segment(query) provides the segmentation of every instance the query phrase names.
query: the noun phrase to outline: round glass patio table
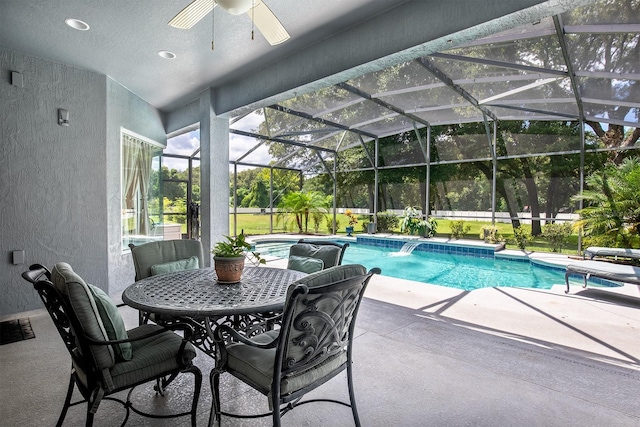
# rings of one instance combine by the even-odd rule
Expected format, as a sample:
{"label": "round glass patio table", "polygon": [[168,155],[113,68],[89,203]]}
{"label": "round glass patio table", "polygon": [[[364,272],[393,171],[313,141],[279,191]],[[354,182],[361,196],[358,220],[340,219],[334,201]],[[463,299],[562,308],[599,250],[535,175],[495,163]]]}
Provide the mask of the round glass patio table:
{"label": "round glass patio table", "polygon": [[171,316],[191,325],[195,330],[195,337],[191,340],[204,351],[215,357],[215,345],[213,341],[213,330],[219,324],[227,324],[248,334],[253,335],[270,328],[278,314],[283,310],[287,289],[290,284],[307,275],[299,271],[268,267],[245,267],[240,283],[232,284],[218,284],[214,268],[188,270],[152,276],[136,282],[125,289],[121,298],[127,305],[145,312]]}

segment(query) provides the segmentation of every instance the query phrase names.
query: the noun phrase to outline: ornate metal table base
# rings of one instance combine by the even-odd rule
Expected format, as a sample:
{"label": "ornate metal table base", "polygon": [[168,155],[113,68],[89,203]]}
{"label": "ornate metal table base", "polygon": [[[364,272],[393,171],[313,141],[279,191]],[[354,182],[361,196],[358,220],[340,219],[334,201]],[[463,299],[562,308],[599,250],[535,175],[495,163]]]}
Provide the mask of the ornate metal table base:
{"label": "ornate metal table base", "polygon": [[217,359],[217,349],[213,337],[213,332],[217,326],[225,324],[249,337],[274,329],[275,325],[280,325],[281,312],[269,312],[267,313],[235,315],[212,317],[208,317],[200,319],[188,318],[180,318],[185,322],[193,326],[196,334],[189,340],[201,350],[213,358]]}
{"label": "ornate metal table base", "polygon": [[126,304],[143,311],[178,317],[195,328],[195,335],[192,340],[202,351],[215,358],[217,354],[212,331],[220,324],[226,324],[239,331],[243,331],[250,337],[274,328],[277,323],[284,303],[288,286],[306,274],[297,271],[266,267],[248,267],[244,270],[241,282],[236,284],[218,284],[214,269],[210,268],[177,272],[145,278],[128,287],[123,294],[123,300]]}

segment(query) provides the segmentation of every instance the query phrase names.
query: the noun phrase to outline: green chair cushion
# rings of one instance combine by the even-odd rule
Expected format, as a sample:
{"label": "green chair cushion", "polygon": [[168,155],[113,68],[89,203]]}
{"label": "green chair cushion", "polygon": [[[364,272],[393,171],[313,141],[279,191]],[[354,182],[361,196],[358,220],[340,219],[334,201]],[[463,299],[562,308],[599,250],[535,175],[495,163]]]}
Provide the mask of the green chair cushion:
{"label": "green chair cushion", "polygon": [[324,262],[320,259],[308,257],[291,255],[289,257],[287,268],[307,273],[312,273],[320,271],[324,269]]}
{"label": "green chair cushion", "polygon": [[182,260],[195,256],[198,258],[198,266],[204,267],[205,261],[201,242],[196,240],[183,239],[181,240],[167,240],[147,243],[142,245],[132,247],[131,250],[135,271],[135,280],[137,281],[152,275],[151,270],[152,266],[164,263]]}
{"label": "green chair cushion", "polygon": [[[99,313],[101,319],[107,334],[110,340],[121,340],[129,338],[125,326],[124,321],[117,307],[106,293],[99,288],[89,284],[89,288],[93,294]],[[130,360],[132,357],[132,348],[131,343],[121,343],[113,346],[115,351],[116,360],[120,361],[125,360]]]}
{"label": "green chair cushion", "polygon": [[[75,273],[69,264],[62,262],[56,264],[52,270],[52,282],[63,296],[67,298],[81,325],[84,334],[93,340],[102,341],[108,341],[109,337],[106,331],[94,298],[92,293],[83,279]],[[112,367],[115,363],[115,355],[112,346],[91,346],[91,351],[98,369],[103,369]]]}
{"label": "green chair cushion", "polygon": [[[229,370],[239,373],[245,378],[256,388],[266,394],[270,391],[273,374],[276,348],[268,349],[262,349],[243,344],[237,343],[227,346],[228,361],[227,365]],[[346,351],[329,358],[311,369],[286,377],[281,383],[281,393],[285,395],[296,391],[314,382],[318,379],[341,371],[343,366],[347,361]],[[252,340],[261,343],[268,343],[277,335],[279,331],[271,331],[252,338]]]}
{"label": "green chair cushion", "polygon": [[329,245],[316,245],[309,243],[298,243],[291,246],[289,254],[291,256],[302,256],[320,259],[324,262],[324,268],[329,268],[338,265],[342,249],[340,247]]}
{"label": "green chair cushion", "polygon": [[[178,360],[179,349],[182,343],[182,338],[174,332],[168,330],[163,333],[148,338],[133,342],[133,356],[130,360],[117,363],[110,371],[112,382],[111,389],[116,389],[147,380],[163,373],[168,372],[187,365],[196,357],[196,351],[192,343],[187,343],[182,354],[182,359]],[[164,328],[153,324],[144,324],[128,331],[129,336],[133,339]]]}
{"label": "green chair cushion", "polygon": [[192,256],[188,258],[175,261],[152,265],[151,268],[151,276],[185,270],[191,270],[200,268],[199,261],[197,256]]}

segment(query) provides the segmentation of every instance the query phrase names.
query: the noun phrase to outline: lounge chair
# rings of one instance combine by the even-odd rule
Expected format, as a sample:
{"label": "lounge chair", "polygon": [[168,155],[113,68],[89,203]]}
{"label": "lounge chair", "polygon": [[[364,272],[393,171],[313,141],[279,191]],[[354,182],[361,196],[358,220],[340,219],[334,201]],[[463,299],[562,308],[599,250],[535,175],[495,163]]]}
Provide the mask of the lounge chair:
{"label": "lounge chair", "polygon": [[631,266],[598,261],[582,261],[566,266],[565,280],[567,289],[564,293],[569,293],[569,276],[573,274],[576,275],[582,275],[584,279],[584,283],[583,288],[586,288],[588,278],[595,277],[619,282],[635,284],[640,286],[640,267],[635,267]]}
{"label": "lounge chair", "polygon": [[594,257],[598,256],[603,257],[628,258],[636,260],[640,260],[640,249],[617,248],[601,247],[589,247],[584,250],[584,257],[593,260]]}

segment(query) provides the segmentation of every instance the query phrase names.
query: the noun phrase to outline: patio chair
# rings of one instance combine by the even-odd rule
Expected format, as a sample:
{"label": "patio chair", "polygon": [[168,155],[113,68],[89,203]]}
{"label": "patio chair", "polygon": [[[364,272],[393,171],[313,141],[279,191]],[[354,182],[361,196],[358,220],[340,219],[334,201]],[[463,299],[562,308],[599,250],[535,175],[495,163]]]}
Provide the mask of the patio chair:
{"label": "patio chair", "polygon": [[[222,415],[243,418],[252,418],[272,416],[273,426],[280,426],[281,416],[298,405],[320,401],[337,403],[350,407],[356,426],[360,425],[353,386],[352,357],[355,320],[363,294],[372,275],[381,273],[376,267],[367,273],[364,266],[353,264],[330,268],[304,277],[290,285],[287,292],[282,325],[280,329],[266,332],[249,339],[227,325],[220,325],[215,332],[215,339],[220,351],[220,358],[210,376],[213,397],[210,424],[215,420],[220,423]],[[239,415],[221,411],[219,386],[220,376],[224,371],[244,382],[268,398],[271,412],[255,415]],[[329,399],[314,399],[301,401],[305,394],[317,388],[346,369],[350,403]]]}
{"label": "patio chair", "polygon": [[[22,274],[23,278],[32,283],[41,298],[70,354],[72,362],[70,379],[65,401],[56,425],[61,426],[66,416],[68,408],[86,402],[86,425],[91,426],[101,401],[106,399],[118,402],[125,407],[126,413],[122,426],[127,422],[131,410],[141,415],[154,418],[172,418],[190,415],[192,426],[196,424],[196,414],[202,379],[201,371],[191,363],[196,354],[192,344],[175,333],[157,325],[149,324],[126,330],[117,308],[106,294],[100,289],[88,284],[65,263],[57,263],[51,272],[44,266],[36,264]],[[148,414],[133,407],[130,398],[135,386],[156,380],[156,391],[164,395],[164,388],[181,372],[191,372],[194,376],[194,393],[190,411],[166,415]],[[109,395],[128,389],[126,402]],[[71,403],[75,384],[83,399]],[[189,327],[185,325],[185,336],[189,336]]]}
{"label": "patio chair", "polygon": [[135,281],[154,275],[175,271],[198,268],[204,267],[203,249],[200,241],[196,240],[180,239],[182,240],[166,240],[146,243],[138,246],[129,243],[134,263],[135,271]]}
{"label": "patio chair", "polygon": [[300,239],[297,244],[292,245],[289,252],[288,264],[287,268],[308,273],[312,273],[335,266],[341,265],[344,255],[349,243],[340,244],[336,242],[320,240],[312,240]]}
{"label": "patio chair", "polygon": [[[195,269],[204,267],[203,249],[200,241],[183,239],[181,240],[168,240],[152,242],[137,246],[129,244],[135,268],[135,282],[154,275],[183,270]],[[166,326],[177,320],[169,316],[143,312],[141,310],[138,323],[143,324],[150,320]]]}

